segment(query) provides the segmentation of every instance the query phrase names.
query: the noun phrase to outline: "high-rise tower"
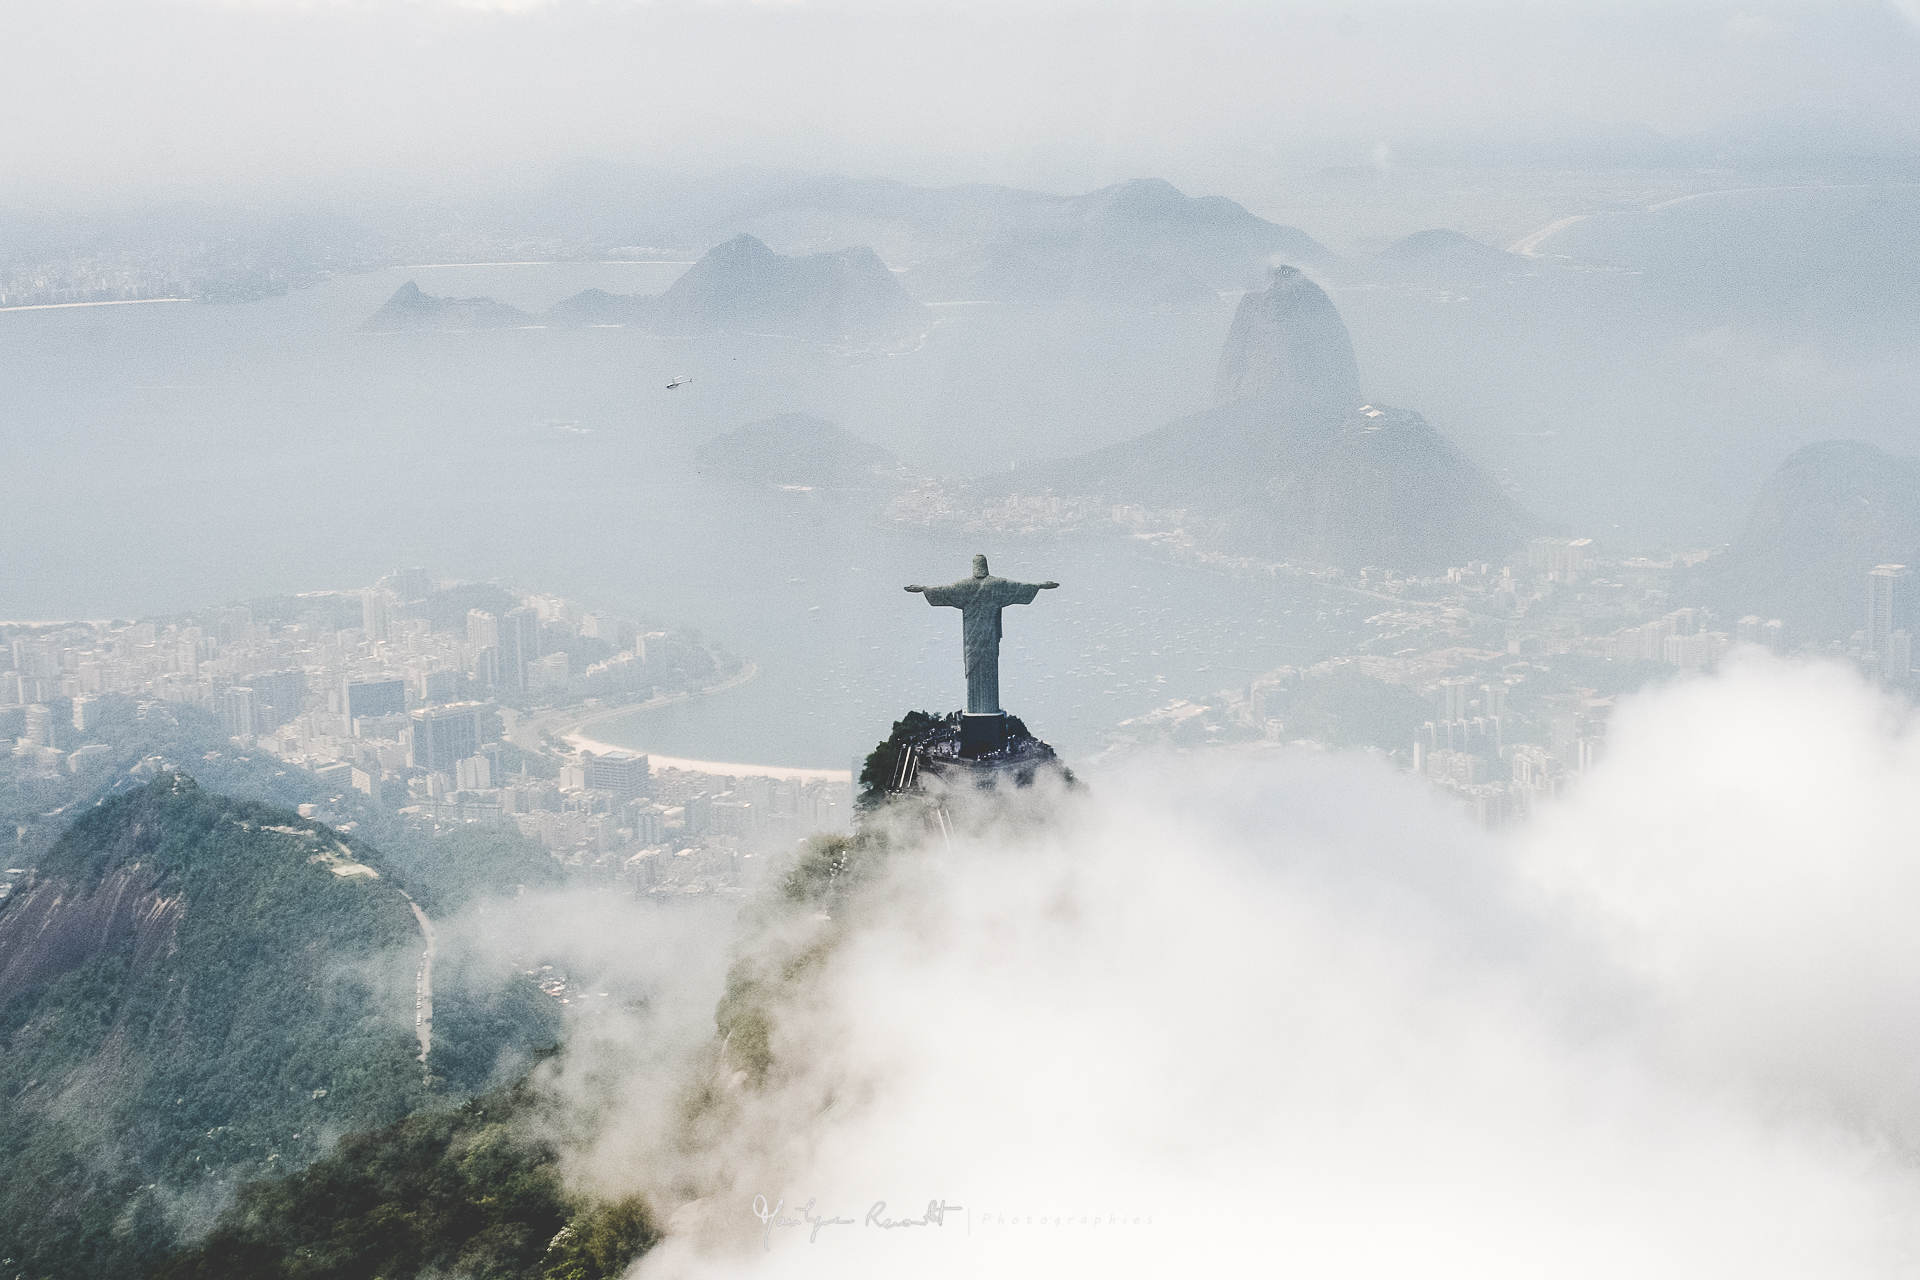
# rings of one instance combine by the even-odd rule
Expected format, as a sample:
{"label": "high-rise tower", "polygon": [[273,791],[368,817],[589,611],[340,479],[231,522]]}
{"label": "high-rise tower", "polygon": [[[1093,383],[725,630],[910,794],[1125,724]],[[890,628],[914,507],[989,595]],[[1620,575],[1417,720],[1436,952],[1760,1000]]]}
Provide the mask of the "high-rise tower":
{"label": "high-rise tower", "polygon": [[1865,633],[1868,650],[1882,658],[1882,671],[1890,669],[1886,664],[1891,656],[1894,632],[1900,628],[1907,589],[1904,584],[1911,572],[1905,565],[1882,564],[1869,571],[1867,578],[1866,620]]}
{"label": "high-rise tower", "polygon": [[539,618],[536,609],[524,606],[509,611],[498,619],[498,683],[507,690],[520,691],[526,689],[526,664],[539,657]]}

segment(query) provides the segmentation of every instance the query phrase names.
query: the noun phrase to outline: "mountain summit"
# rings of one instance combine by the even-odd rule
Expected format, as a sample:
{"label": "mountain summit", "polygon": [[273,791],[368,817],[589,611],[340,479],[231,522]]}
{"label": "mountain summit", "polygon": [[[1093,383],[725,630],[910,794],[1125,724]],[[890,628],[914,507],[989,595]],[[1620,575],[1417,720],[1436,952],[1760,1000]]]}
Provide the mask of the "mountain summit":
{"label": "mountain summit", "polygon": [[361,325],[362,332],[383,333],[413,330],[462,330],[512,328],[533,323],[533,317],[522,310],[488,297],[448,298],[425,294],[413,280],[401,286],[379,310]]}
{"label": "mountain summit", "polygon": [[757,238],[743,234],[710,250],[660,297],[659,332],[682,336],[722,331],[759,332],[821,340],[870,339],[903,333],[924,318],[924,308],[909,297],[872,249],[864,246],[795,258],[776,254]]}
{"label": "mountain summit", "polygon": [[980,267],[963,286],[967,296],[1006,301],[1079,302],[1103,305],[1166,307],[1219,306],[1217,290],[1246,288],[1261,279],[1265,265],[1280,260],[1320,267],[1334,262],[1333,255],[1300,230],[1267,222],[1222,197],[1189,198],[1164,180],[1139,179],[1012,213],[1004,207],[974,221],[996,229],[980,247]]}
{"label": "mountain summit", "polygon": [[[1214,407],[1118,445],[1021,473],[1023,482],[1181,513],[1188,526],[1236,553],[1352,569],[1373,564],[1426,574],[1476,559],[1498,559],[1538,529],[1540,523],[1416,412],[1363,403],[1351,341],[1340,314],[1319,286],[1295,268],[1276,269],[1266,290],[1243,297],[1220,360]],[[1008,479],[996,476],[980,484],[989,494],[1007,490]]]}
{"label": "mountain summit", "polygon": [[1356,360],[1347,328],[1326,293],[1301,271],[1288,265],[1274,269],[1268,289],[1242,297],[1221,357],[1213,391],[1216,404],[1252,398],[1267,401],[1282,412],[1337,420],[1359,407],[1362,401]]}

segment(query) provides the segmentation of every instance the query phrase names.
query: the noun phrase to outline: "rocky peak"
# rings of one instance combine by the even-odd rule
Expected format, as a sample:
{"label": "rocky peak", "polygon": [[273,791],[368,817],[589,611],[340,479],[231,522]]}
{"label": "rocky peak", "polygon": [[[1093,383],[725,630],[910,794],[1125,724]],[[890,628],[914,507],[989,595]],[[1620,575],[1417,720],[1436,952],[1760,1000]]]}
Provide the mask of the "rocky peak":
{"label": "rocky peak", "polygon": [[709,250],[704,257],[714,266],[770,261],[777,256],[766,244],[753,235],[743,233]]}
{"label": "rocky peak", "polygon": [[1215,383],[1215,403],[1262,399],[1303,418],[1338,423],[1361,404],[1356,362],[1346,326],[1326,293],[1302,272],[1290,265],[1274,268],[1268,289],[1243,296],[1224,348]]}
{"label": "rocky peak", "polygon": [[710,250],[660,297],[660,331],[688,335],[730,330],[755,331],[816,340],[865,339],[899,335],[924,322],[924,309],[910,298],[877,255],[865,246],[799,257],[777,254],[754,236],[742,234]]}

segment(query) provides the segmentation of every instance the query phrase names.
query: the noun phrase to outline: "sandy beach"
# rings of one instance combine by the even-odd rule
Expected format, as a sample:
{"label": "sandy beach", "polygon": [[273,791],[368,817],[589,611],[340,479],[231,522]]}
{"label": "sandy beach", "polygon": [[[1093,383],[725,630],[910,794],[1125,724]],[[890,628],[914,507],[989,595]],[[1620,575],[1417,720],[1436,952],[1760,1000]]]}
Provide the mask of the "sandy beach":
{"label": "sandy beach", "polygon": [[[820,769],[745,763],[705,761],[663,756],[647,752],[651,769],[676,769],[701,772],[721,776],[745,777],[752,776],[809,781],[815,780],[852,782],[851,770]],[[596,740],[579,733],[568,733],[563,738],[574,749],[596,753],[637,749],[621,747]]]}
{"label": "sandy beach", "polygon": [[176,303],[193,301],[188,298],[169,297],[164,298],[129,299],[55,304],[34,304],[0,307],[0,312],[14,312],[57,309],[70,309],[84,307],[125,306],[155,303]]}
{"label": "sandy beach", "polygon": [[629,716],[646,710],[730,691],[751,682],[759,673],[756,665],[748,661],[734,677],[693,694],[676,694],[639,704],[599,709],[583,716],[576,709],[570,712],[549,712],[522,720],[512,736],[524,747],[533,747],[542,733],[550,733],[577,751],[600,753],[631,749],[648,755],[651,767],[687,770],[722,776],[853,782],[851,769],[828,769],[688,759],[658,755],[640,748],[615,745],[588,736],[585,730],[598,721]]}

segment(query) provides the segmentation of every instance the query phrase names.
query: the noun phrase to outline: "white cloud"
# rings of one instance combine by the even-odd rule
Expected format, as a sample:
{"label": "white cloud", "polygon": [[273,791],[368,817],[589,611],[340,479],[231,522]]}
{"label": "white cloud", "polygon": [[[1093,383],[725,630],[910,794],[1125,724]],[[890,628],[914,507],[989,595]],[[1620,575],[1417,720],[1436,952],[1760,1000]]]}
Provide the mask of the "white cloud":
{"label": "white cloud", "polygon": [[1531,836],[1532,863],[1544,881],[1606,922],[1612,956],[1658,993],[1662,1044],[1708,1078],[1746,1081],[1908,1142],[1920,1137],[1920,1083],[1909,1067],[1920,1049],[1920,955],[1913,946],[1911,921],[1920,909],[1920,742],[1907,715],[1839,666],[1781,664],[1750,655],[1719,679],[1689,684],[1625,708],[1613,729],[1616,756],[1569,805],[1550,815]]}
{"label": "white cloud", "polygon": [[[1610,758],[1561,808],[1515,840],[1472,832],[1411,784],[1362,759],[1186,757],[1103,777],[1054,824],[897,857],[885,894],[775,1026],[779,1073],[763,1094],[735,1091],[739,1124],[689,1153],[656,1102],[629,1112],[601,1089],[576,1170],[602,1188],[646,1188],[666,1204],[705,1191],[639,1275],[1296,1274],[1320,1276],[1877,1276],[1911,1271],[1920,1180],[1897,1146],[1920,1114],[1910,1080],[1920,967],[1908,923],[1920,894],[1920,764],[1900,715],[1843,670],[1754,662],[1623,706]],[[805,1229],[780,1228],[765,1252],[750,1207],[754,1194],[856,1219],[807,1244]],[[966,1208],[938,1227],[880,1230],[858,1224],[876,1200],[913,1217],[934,1197]]]}

